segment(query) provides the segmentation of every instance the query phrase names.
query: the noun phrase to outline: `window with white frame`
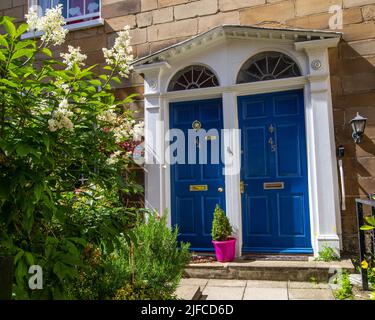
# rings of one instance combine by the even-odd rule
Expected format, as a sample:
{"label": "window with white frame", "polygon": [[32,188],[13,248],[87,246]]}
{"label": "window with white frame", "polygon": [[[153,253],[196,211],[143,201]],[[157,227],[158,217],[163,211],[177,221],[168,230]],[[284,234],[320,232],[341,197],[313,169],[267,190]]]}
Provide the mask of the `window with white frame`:
{"label": "window with white frame", "polygon": [[55,7],[59,4],[61,4],[63,8],[62,12],[67,24],[72,24],[92,20],[100,18],[101,0],[29,0],[29,6],[36,8],[39,15],[41,16],[45,13],[46,9]]}

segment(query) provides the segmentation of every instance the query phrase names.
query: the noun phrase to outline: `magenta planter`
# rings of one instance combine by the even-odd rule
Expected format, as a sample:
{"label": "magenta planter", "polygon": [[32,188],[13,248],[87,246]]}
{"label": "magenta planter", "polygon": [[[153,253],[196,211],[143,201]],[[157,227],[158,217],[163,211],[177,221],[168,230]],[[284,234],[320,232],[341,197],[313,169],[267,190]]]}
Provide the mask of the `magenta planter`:
{"label": "magenta planter", "polygon": [[212,242],[214,246],[217,261],[222,262],[229,262],[234,260],[235,258],[235,251],[236,239],[234,238],[228,238],[228,240],[224,241],[215,241],[213,240]]}

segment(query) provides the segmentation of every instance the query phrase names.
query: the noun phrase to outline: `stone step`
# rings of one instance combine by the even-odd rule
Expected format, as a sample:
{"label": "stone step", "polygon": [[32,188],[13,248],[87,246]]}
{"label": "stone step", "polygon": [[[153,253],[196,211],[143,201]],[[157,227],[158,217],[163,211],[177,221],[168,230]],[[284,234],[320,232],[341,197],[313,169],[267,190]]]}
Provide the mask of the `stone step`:
{"label": "stone step", "polygon": [[354,267],[351,260],[346,260],[330,262],[312,261],[266,261],[262,260],[248,261],[239,260],[234,262],[222,263],[218,262],[192,263],[185,269],[185,278],[192,278],[217,279],[261,280],[284,281],[309,281],[328,282],[331,277],[336,273],[338,269],[344,269],[350,272],[355,272]]}

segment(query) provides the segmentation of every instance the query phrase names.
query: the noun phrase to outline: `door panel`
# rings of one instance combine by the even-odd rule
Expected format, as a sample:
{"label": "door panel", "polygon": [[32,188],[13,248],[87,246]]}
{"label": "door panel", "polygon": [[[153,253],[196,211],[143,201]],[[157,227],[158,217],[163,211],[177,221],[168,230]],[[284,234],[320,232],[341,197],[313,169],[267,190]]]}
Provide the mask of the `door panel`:
{"label": "door panel", "polygon": [[243,234],[243,251],[258,252],[288,252],[293,253],[312,252],[311,244],[308,195],[307,166],[304,117],[303,90],[294,90],[285,92],[238,97],[239,117],[239,126],[241,130],[241,153],[241,178],[245,186],[242,196]]}
{"label": "door panel", "polygon": [[[185,163],[177,163],[171,166],[171,210],[172,224],[179,226],[179,241],[190,242],[192,250],[213,251],[211,232],[214,207],[218,204],[225,209],[225,186],[223,174],[223,165],[220,158],[216,161],[213,156],[216,152],[220,152],[221,131],[223,127],[221,99],[208,100],[174,103],[170,105],[170,128],[183,130],[184,136],[184,141],[176,141],[183,147],[177,150],[184,150]],[[192,138],[195,134],[192,130],[192,123],[198,119],[202,127],[207,133],[192,140],[189,146],[189,133]],[[207,191],[191,191],[189,186],[207,186]],[[205,164],[199,164],[199,159],[206,160]],[[223,188],[223,192],[219,192],[219,188]]]}

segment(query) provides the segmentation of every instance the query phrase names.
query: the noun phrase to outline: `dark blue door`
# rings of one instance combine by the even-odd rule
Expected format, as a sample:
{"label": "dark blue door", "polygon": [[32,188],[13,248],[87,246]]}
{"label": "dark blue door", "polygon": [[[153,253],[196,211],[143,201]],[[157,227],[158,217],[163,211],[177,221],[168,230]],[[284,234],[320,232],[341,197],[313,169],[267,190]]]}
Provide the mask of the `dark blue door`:
{"label": "dark blue door", "polygon": [[[223,174],[223,166],[220,155],[221,130],[223,126],[222,111],[222,103],[221,99],[173,103],[170,106],[170,129],[180,129],[183,136],[177,134],[171,137],[171,155],[177,162],[171,166],[171,216],[173,225],[179,225],[179,241],[190,242],[192,250],[198,250],[205,251],[213,249],[211,235],[212,222],[214,207],[218,204],[225,209],[225,186]],[[193,127],[200,128],[206,131],[196,131]],[[201,134],[196,136],[197,132]]]}
{"label": "dark blue door", "polygon": [[239,112],[239,125],[241,129],[241,147],[242,151],[241,164],[242,193],[243,235],[243,251],[258,252],[312,253],[311,243],[308,192],[308,181],[305,130],[303,90],[297,90],[277,93],[255,95],[238,98]]}

